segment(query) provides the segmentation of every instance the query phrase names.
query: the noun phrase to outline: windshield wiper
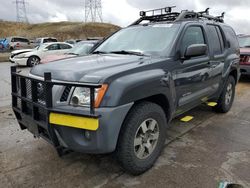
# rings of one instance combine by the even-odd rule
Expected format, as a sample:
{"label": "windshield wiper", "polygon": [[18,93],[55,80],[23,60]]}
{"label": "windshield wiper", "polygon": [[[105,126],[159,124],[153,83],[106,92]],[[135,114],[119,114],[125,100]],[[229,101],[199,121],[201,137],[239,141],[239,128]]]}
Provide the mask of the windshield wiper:
{"label": "windshield wiper", "polygon": [[95,51],[91,54],[107,54],[107,52],[103,51]]}
{"label": "windshield wiper", "polygon": [[140,52],[134,51],[130,51],[122,50],[120,51],[112,51],[109,53],[119,54],[130,55],[145,56],[146,56],[146,55]]}

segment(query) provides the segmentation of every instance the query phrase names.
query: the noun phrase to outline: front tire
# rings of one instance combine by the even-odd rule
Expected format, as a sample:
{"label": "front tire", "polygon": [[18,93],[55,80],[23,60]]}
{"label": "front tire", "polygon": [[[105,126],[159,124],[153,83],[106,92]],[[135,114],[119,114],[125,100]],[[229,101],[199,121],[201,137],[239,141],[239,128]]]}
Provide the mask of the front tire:
{"label": "front tire", "polygon": [[116,152],[118,161],[121,165],[124,170],[131,174],[135,175],[139,175],[151,168],[159,156],[164,146],[165,141],[166,137],[166,133],[167,123],[166,116],[162,108],[158,105],[153,103],[148,102],[144,102],[135,105],[131,110],[125,120],[122,129],[121,129]]}
{"label": "front tire", "polygon": [[36,56],[32,56],[28,58],[27,62],[27,66],[29,67],[33,67],[39,64],[40,64],[40,58]]}
{"label": "front tire", "polygon": [[226,113],[231,109],[235,96],[235,90],[236,82],[233,76],[230,75],[228,79],[220,97],[217,103],[219,103],[213,109],[217,112],[222,113]]}

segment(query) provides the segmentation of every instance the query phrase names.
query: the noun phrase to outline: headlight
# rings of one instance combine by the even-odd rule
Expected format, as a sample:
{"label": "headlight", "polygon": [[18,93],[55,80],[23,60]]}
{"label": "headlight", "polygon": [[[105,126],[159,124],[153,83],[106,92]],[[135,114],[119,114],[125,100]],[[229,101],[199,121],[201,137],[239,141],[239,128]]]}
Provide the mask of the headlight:
{"label": "headlight", "polygon": [[[78,87],[76,87],[72,95],[70,102],[71,105],[76,106],[84,106],[89,107],[90,105],[90,98],[91,94],[90,92],[90,88]],[[95,89],[95,107],[98,108],[101,102],[108,87],[108,85],[104,84],[103,84],[101,88]]]}

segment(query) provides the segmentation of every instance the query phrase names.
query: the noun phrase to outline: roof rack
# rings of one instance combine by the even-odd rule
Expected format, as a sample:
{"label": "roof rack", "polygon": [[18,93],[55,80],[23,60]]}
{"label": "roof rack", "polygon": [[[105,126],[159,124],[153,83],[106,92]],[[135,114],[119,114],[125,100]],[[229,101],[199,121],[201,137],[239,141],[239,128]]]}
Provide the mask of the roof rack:
{"label": "roof rack", "polygon": [[200,12],[189,11],[187,10],[183,10],[180,12],[172,12],[173,8],[177,7],[175,6],[171,6],[169,7],[168,7],[156,9],[145,11],[141,11],[140,13],[140,17],[138,20],[131,24],[131,26],[134,25],[138,25],[142,23],[143,21],[154,22],[172,22],[188,20],[197,19],[201,19],[210,20],[212,21],[224,23],[224,18],[225,12],[224,12],[219,16],[213,16],[209,14],[210,7],[205,10]]}

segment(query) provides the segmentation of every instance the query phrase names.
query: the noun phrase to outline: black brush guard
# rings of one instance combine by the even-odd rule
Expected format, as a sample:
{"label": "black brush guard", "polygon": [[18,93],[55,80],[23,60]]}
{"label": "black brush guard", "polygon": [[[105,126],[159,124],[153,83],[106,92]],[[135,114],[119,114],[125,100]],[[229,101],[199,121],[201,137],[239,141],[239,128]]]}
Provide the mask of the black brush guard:
{"label": "black brush guard", "polygon": [[[49,114],[52,112],[65,114],[86,116],[87,117],[96,118],[100,117],[95,113],[95,89],[100,88],[102,85],[91,85],[79,83],[67,82],[52,81],[51,73],[44,73],[44,80],[35,79],[30,77],[19,74],[15,66],[11,66],[11,75],[12,97],[12,108],[14,112],[18,122],[22,130],[27,129],[34,134],[35,137],[42,137],[50,143],[55,146],[60,156],[65,153],[65,148],[61,147],[58,140],[53,127],[49,122]],[[75,114],[71,112],[67,112],[60,110],[56,109],[53,105],[53,97],[52,90],[54,86],[75,87],[85,87],[90,89],[90,104],[89,113],[83,114]]]}

